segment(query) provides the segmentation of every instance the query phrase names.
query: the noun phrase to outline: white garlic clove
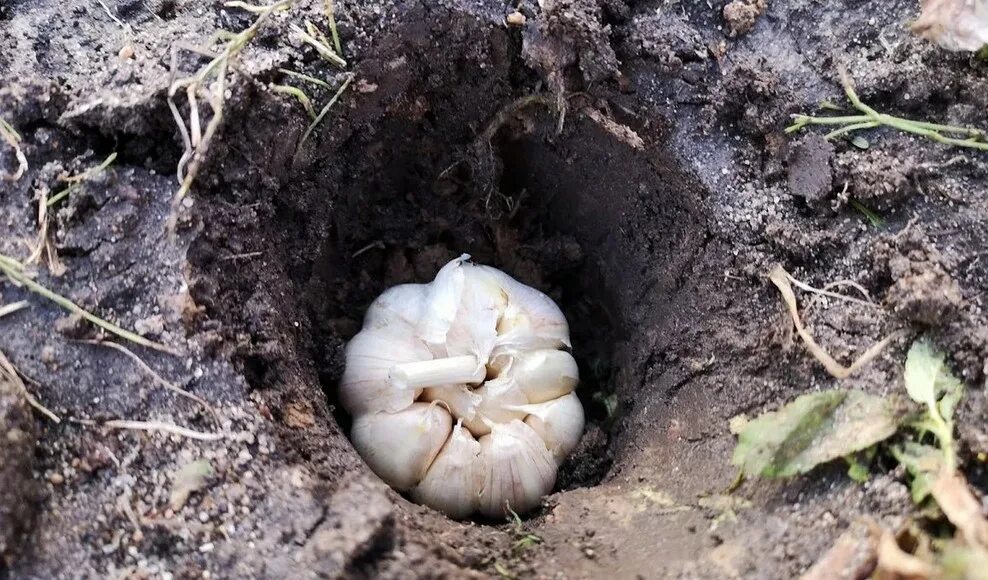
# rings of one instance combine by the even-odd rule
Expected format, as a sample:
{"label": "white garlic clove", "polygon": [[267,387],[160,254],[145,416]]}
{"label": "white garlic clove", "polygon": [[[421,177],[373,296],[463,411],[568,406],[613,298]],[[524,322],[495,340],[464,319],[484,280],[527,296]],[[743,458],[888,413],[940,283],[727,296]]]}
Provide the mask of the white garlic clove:
{"label": "white garlic clove", "polygon": [[477,511],[480,491],[483,484],[483,475],[480,462],[481,445],[476,441],[467,429],[457,425],[443,448],[435,459],[421,483],[412,490],[411,495],[414,500],[442,512],[450,517],[458,519],[464,518]]}
{"label": "white garlic clove", "polygon": [[400,491],[409,490],[421,481],[446,441],[452,429],[451,415],[442,406],[426,403],[415,403],[408,408],[396,413],[373,413],[357,417],[353,425],[351,437],[357,451],[374,473],[391,486]]}
{"label": "white garlic clove", "polygon": [[478,277],[470,274],[476,270],[476,266],[469,264],[465,266],[466,281],[459,310],[454,321],[449,330],[445,346],[447,356],[463,355],[467,354],[476,356],[479,360],[487,361],[498,340],[497,325],[507,305],[507,297],[500,287],[490,281],[488,277]]}
{"label": "white garlic clove", "polygon": [[585,416],[583,407],[575,393],[570,393],[564,396],[547,402],[522,406],[517,408],[530,414],[525,418],[525,423],[531,427],[545,443],[555,459],[557,464],[561,464],[566,457],[575,449],[582,435],[585,424]]}
{"label": "white garlic clove", "polygon": [[491,433],[480,438],[482,467],[484,475],[484,485],[480,495],[479,510],[483,515],[494,518],[502,518],[509,514],[509,509],[519,514],[527,512],[539,505],[542,497],[550,492],[555,482],[557,468],[552,455],[532,428],[518,420],[505,424],[495,425]]}
{"label": "white garlic clove", "polygon": [[340,385],[340,400],[345,410],[354,415],[380,411],[397,412],[410,406],[418,394],[415,390],[394,389],[389,380],[390,370],[397,364],[430,360],[433,356],[426,345],[410,335],[387,328],[362,329],[347,345],[345,354],[346,366]]}
{"label": "white garlic clove", "polygon": [[510,368],[505,371],[516,381],[519,387],[525,394],[529,403],[540,403],[561,397],[573,391],[579,382],[579,372],[577,364],[571,354],[565,351],[545,349],[520,353],[515,356]]}
{"label": "white garlic clove", "polygon": [[502,352],[508,350],[530,350],[540,348],[570,347],[569,328],[565,316],[553,300],[540,291],[519,282],[504,272],[487,266],[476,266],[475,269],[501,287],[507,297],[507,306],[499,321],[498,330],[499,336],[495,352]]}
{"label": "white garlic clove", "polygon": [[395,332],[407,332],[413,334],[418,324],[426,297],[429,285],[421,284],[403,284],[389,289],[376,298],[368,308],[364,321],[364,329],[376,328],[381,329],[386,328]]}
{"label": "white garlic clove", "polygon": [[452,385],[440,387],[432,387],[424,389],[421,396],[422,400],[431,402],[439,401],[446,405],[453,416],[461,418],[465,420],[473,418],[482,400],[481,396],[475,393],[465,385]]}
{"label": "white garlic clove", "polygon": [[522,405],[528,402],[525,395],[510,377],[500,377],[488,381],[478,388],[473,390],[473,394],[480,396],[480,401],[476,408],[476,414],[470,418],[464,417],[464,425],[476,436],[486,435],[491,432],[491,423],[508,423],[514,420],[522,420],[527,412],[511,409],[515,406]]}
{"label": "white garlic clove", "polygon": [[[446,341],[447,335],[459,309],[464,287],[465,279],[463,264],[470,257],[466,253],[458,258],[451,261],[440,269],[432,283],[427,286],[426,294],[420,314],[417,327],[417,336],[436,349],[441,349]],[[437,354],[442,355],[442,350],[438,350]]]}

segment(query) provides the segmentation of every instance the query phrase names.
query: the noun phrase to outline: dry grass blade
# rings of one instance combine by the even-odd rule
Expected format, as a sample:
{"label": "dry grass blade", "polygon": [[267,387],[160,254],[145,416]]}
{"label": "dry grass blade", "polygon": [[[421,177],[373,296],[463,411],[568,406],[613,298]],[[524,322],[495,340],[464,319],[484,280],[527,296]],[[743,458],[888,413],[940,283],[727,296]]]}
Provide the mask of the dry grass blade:
{"label": "dry grass blade", "polygon": [[307,128],[302,137],[297,147],[296,155],[307,140],[329,111],[352,82],[353,76],[347,76],[347,78],[330,100],[323,108],[319,114]]}
{"label": "dry grass blade", "polygon": [[[178,167],[180,186],[173,199],[168,222],[168,231],[174,231],[180,204],[191,188],[205,159],[211,143],[223,120],[227,73],[230,63],[254,37],[258,31],[275,11],[287,9],[293,0],[282,0],[266,6],[257,6],[239,2],[230,2],[226,6],[242,8],[258,16],[246,30],[228,37],[224,49],[194,75],[172,82],[167,95],[168,104],[180,133],[185,148]],[[212,110],[212,116],[204,131],[199,130],[198,101],[198,91],[207,84],[210,79],[216,80],[207,100]],[[174,101],[174,97],[180,89],[185,89],[189,98],[191,134]],[[172,75],[177,71],[177,51],[173,50]],[[188,172],[183,170],[188,163]]]}
{"label": "dry grass blade", "polygon": [[812,336],[805,328],[800,317],[794,292],[790,281],[791,277],[781,265],[777,265],[770,274],[769,278],[779,290],[797,331],[811,355],[819,361],[832,376],[839,379],[845,379],[855,373],[879,355],[893,340],[905,335],[905,331],[896,331],[872,346],[850,365],[846,367],[839,363],[834,358],[815,342]]}
{"label": "dry grass blade", "polygon": [[24,271],[23,266],[11,258],[0,254],[0,271],[8,277],[15,285],[22,286],[35,293],[53,302],[64,309],[80,316],[90,322],[112,334],[139,345],[177,356],[180,354],[173,348],[154,342],[94,315],[68,299],[52,291],[31,279]]}
{"label": "dry grass blade", "polygon": [[70,185],[47,200],[47,206],[51,207],[66,197],[84,182],[96,176],[109,167],[117,159],[117,153],[113,151],[104,161],[97,165],[88,169],[81,173],[76,175],[62,178],[61,181],[71,184]]}
{"label": "dry grass blade", "polygon": [[54,413],[48,409],[43,405],[30,393],[11,362],[1,350],[0,352],[0,380],[4,380],[8,381],[21,391],[27,402],[32,407],[55,423],[60,423],[61,419]]}
{"label": "dry grass blade", "polygon": [[218,416],[215,410],[205,399],[187,391],[175,384],[166,380],[146,363],[137,355],[122,345],[113,342],[97,340],[84,340],[83,343],[107,347],[122,353],[131,359],[159,385],[166,389],[180,396],[196,402],[202,406],[219,422]]}
{"label": "dry grass blade", "polygon": [[321,57],[331,63],[343,68],[347,67],[347,62],[335,52],[329,45],[325,38],[308,20],[306,23],[308,30],[304,30],[300,27],[294,24],[291,25],[291,30],[298,35],[301,40],[314,48]]}
{"label": "dry grass blade", "polygon": [[285,94],[292,96],[298,100],[310,118],[314,120],[317,117],[311,101],[304,91],[296,87],[288,85],[271,85],[271,89],[276,93]]}
{"label": "dry grass blade", "polygon": [[10,174],[0,173],[0,181],[11,181],[16,182],[21,178],[28,168],[28,164],[25,156],[20,146],[21,137],[8,122],[0,117],[0,136],[14,151],[16,159],[18,163],[18,168],[14,173]]}
{"label": "dry grass blade", "polygon": [[309,75],[286,69],[278,68],[279,72],[298,79],[306,81],[327,89],[331,88],[331,85],[325,81]]}
{"label": "dry grass blade", "polygon": [[25,300],[15,302],[1,306],[0,307],[0,318],[12,314],[29,306],[29,302]]}

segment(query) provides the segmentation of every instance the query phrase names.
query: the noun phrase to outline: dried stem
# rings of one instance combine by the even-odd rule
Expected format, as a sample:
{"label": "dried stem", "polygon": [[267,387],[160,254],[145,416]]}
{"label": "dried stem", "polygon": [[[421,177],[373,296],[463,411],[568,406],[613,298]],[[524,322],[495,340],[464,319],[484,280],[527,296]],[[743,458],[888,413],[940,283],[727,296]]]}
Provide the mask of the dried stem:
{"label": "dried stem", "polygon": [[1,350],[0,353],[0,380],[5,380],[10,382],[21,391],[28,404],[55,423],[60,423],[61,419],[54,413],[39,402],[28,390],[17,371],[11,362]]}
{"label": "dried stem", "polygon": [[15,182],[19,180],[29,167],[25,156],[20,146],[21,137],[8,122],[0,117],[0,137],[14,150],[15,156],[18,162],[18,169],[12,174],[0,173],[0,181],[10,181]]}
{"label": "dried stem", "polygon": [[[288,8],[293,0],[281,0],[266,6],[256,6],[240,2],[229,2],[226,6],[242,8],[258,15],[255,21],[245,30],[230,37],[223,50],[194,75],[172,82],[168,92],[168,104],[180,132],[185,149],[177,170],[181,186],[173,198],[167,229],[174,231],[179,207],[195,180],[208,152],[211,142],[223,120],[227,72],[230,64],[274,12]],[[216,80],[206,100],[212,111],[212,116],[204,131],[199,130],[198,93],[212,79]],[[186,89],[190,107],[190,131],[174,102],[177,90]],[[177,51],[173,49],[172,75],[177,67]],[[188,172],[183,171],[188,163]]]}
{"label": "dried stem", "polygon": [[845,367],[838,362],[818,344],[804,326],[799,315],[796,298],[792,288],[791,277],[782,266],[778,265],[772,271],[768,277],[779,290],[798,334],[803,339],[810,354],[820,362],[831,375],[838,379],[844,379],[854,374],[876,357],[894,340],[904,335],[905,331],[896,331],[872,346],[849,366]]}

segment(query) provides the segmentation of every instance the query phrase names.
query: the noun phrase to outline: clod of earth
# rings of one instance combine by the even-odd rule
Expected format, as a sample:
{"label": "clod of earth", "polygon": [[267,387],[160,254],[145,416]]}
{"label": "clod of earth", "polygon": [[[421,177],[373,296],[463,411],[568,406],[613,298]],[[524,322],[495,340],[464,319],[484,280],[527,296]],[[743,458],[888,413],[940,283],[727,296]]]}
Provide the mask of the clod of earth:
{"label": "clod of earth", "polygon": [[554,486],[558,467],[577,444],[584,428],[584,410],[574,391],[580,377],[575,359],[564,348],[570,347],[568,321],[549,297],[494,268],[472,264],[465,255],[445,265],[431,284],[407,284],[390,288],[370,305],[362,330],[346,347],[346,369],[341,384],[341,398],[344,408],[356,417],[351,435],[355,446],[372,470],[396,490],[408,491],[415,500],[459,519],[477,512],[492,518],[531,511]]}

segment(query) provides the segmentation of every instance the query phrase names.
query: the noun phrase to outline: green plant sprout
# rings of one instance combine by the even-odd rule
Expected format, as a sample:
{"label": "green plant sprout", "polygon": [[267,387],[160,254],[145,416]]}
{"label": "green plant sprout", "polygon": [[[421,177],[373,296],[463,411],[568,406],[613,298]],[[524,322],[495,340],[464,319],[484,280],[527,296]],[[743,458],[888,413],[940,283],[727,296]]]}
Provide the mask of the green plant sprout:
{"label": "green plant sprout", "polygon": [[303,134],[297,147],[296,151],[296,155],[311,134],[321,122],[351,83],[353,79],[353,75],[349,75],[333,96],[322,109]]}
{"label": "green plant sprout", "polygon": [[341,43],[337,28],[335,19],[334,0],[325,0],[324,5],[324,10],[329,26],[335,50],[338,55],[342,56],[342,50]]}
{"label": "green plant sprout", "polygon": [[884,225],[885,221],[880,215],[855,199],[850,197],[848,201],[851,206],[860,213],[870,223],[872,227],[879,228]]}
{"label": "green plant sprout", "polygon": [[839,70],[840,76],[846,96],[854,107],[863,114],[859,115],[823,117],[800,114],[792,115],[794,123],[785,129],[786,134],[792,134],[810,125],[839,126],[824,136],[828,140],[862,130],[885,126],[904,132],[925,137],[942,144],[988,151],[988,144],[985,131],[980,129],[938,124],[912,120],[881,113],[862,102],[856,92],[850,75],[844,70]]}

